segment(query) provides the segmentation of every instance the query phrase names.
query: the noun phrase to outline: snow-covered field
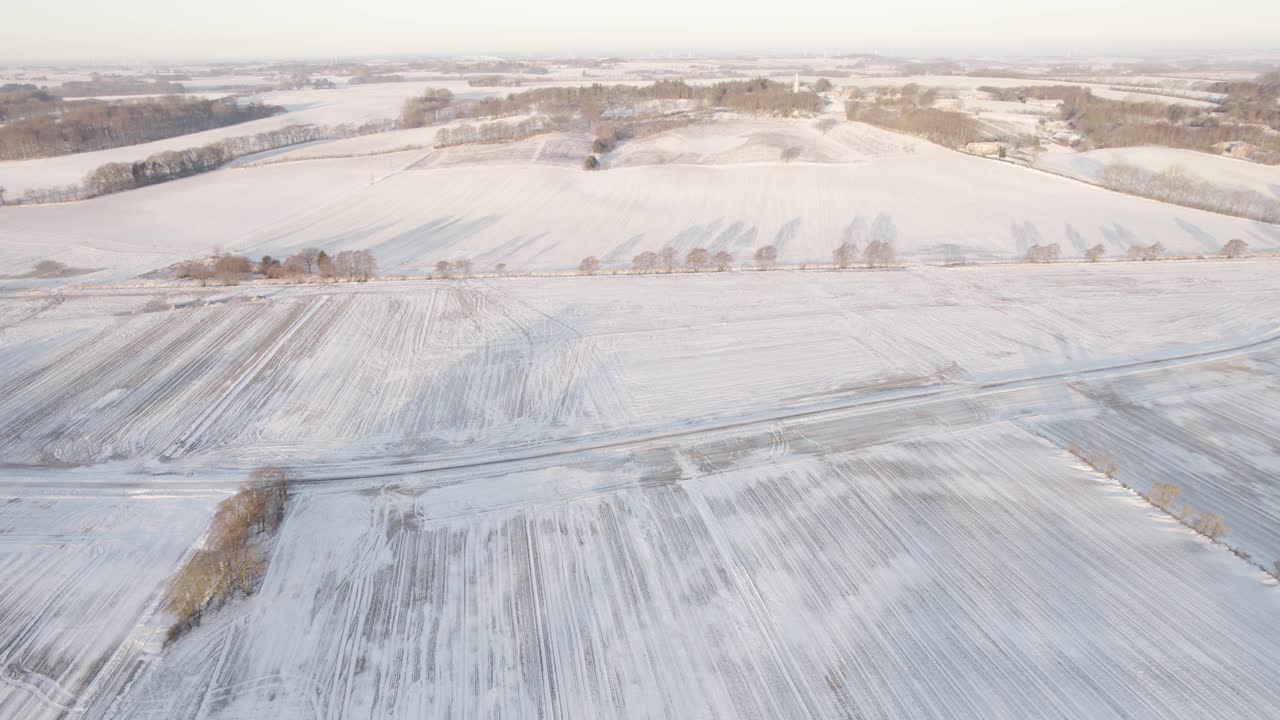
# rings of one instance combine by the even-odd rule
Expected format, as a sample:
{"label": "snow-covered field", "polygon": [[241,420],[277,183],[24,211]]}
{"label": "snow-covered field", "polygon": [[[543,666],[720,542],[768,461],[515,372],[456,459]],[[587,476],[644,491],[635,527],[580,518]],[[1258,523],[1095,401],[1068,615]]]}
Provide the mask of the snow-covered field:
{"label": "snow-covered field", "polygon": [[[906,259],[941,258],[944,246],[969,257],[1019,258],[1031,244],[1058,243],[1067,256],[1079,256],[1090,246],[1101,242],[1111,256],[1123,255],[1131,245],[1161,242],[1173,253],[1215,253],[1231,238],[1244,238],[1254,250],[1280,249],[1280,228],[1114,193],[1054,175],[962,154],[857,123],[843,123],[823,134],[814,120],[739,120],[718,125],[683,128],[625,143],[604,157],[605,171],[585,172],[577,167],[587,151],[585,137],[546,135],[507,145],[488,145],[234,168],[98,199],[56,206],[25,206],[0,209],[0,274],[21,275],[42,258],[102,271],[73,281],[119,280],[205,254],[212,245],[251,255],[285,256],[304,247],[373,249],[384,273],[422,273],[442,259],[470,256],[480,271],[504,261],[512,271],[574,269],[586,255],[600,256],[607,268],[626,268],[636,253],[672,245],[682,252],[696,246],[728,251],[745,264],[756,247],[773,243],[785,263],[830,262],[831,250],[845,240],[889,239]],[[427,137],[421,133],[396,138],[389,144],[362,140],[343,152],[390,150]],[[319,144],[295,153],[325,155],[334,144]],[[800,147],[799,157],[789,164],[779,157],[786,148]]]}
{"label": "snow-covered field", "polygon": [[[1280,464],[1274,406],[1280,331],[1273,259],[1232,261],[986,266],[871,271],[519,278],[221,289],[72,289],[0,296],[0,709],[5,717],[180,718],[321,717],[1151,717],[1265,717],[1279,701],[1278,585],[1252,565],[1192,533],[1114,482],[1082,468],[1064,449],[1071,439],[1114,453],[1122,480],[1142,490],[1154,481],[1177,481],[1198,508],[1219,512],[1258,562],[1280,554]],[[163,648],[162,582],[200,535],[215,500],[252,466],[285,463],[301,478],[261,592],[224,608],[179,642]]]}
{"label": "snow-covered field", "polygon": [[[1088,184],[1103,163],[1121,160],[1157,171],[1175,163],[1210,181],[1280,194],[1273,167],[1146,147],[1042,157],[1047,172],[960,153],[841,118],[834,104],[820,119],[749,119],[730,116],[624,141],[584,172],[592,137],[584,128],[505,143],[433,148],[438,128],[404,130],[272,151],[203,175],[83,202],[0,208],[0,720],[219,720],[331,718],[1264,718],[1280,707],[1280,582],[1263,572],[1280,558],[1280,258],[1110,262],[1136,244],[1163,243],[1172,254],[1215,254],[1229,238],[1244,238],[1254,253],[1280,250],[1280,227],[1117,194]],[[203,542],[216,503],[263,465],[288,466],[295,490],[260,591],[208,614],[200,626],[166,646],[165,582]],[[429,85],[472,96],[506,92],[457,79],[262,93],[288,115],[149,145],[0,167],[0,185],[73,183],[91,165],[300,121],[329,125],[396,116],[404,98]],[[427,274],[438,260],[470,259],[479,276],[455,280],[383,279],[363,284],[253,282],[218,288],[144,274],[218,250],[280,258],[307,247],[372,250],[383,276]],[[583,71],[565,64],[525,87],[753,70],[782,77],[800,64],[837,69],[843,59],[781,58],[738,65],[656,58]],[[945,85],[985,121],[1031,129],[1026,106],[983,99],[977,85],[1027,85],[1026,79],[856,77],[850,83]],[[732,252],[740,268],[727,273],[622,275],[638,252],[666,247]],[[1208,541],[1141,498],[1157,481],[1178,485],[1182,503],[1223,516],[1226,543]],[[890,269],[827,270],[833,247],[889,240],[903,262]],[[1043,243],[1059,243],[1067,260],[1049,265],[986,263],[944,267],[936,259],[1012,259]],[[775,244],[783,270],[747,270],[754,249]],[[43,259],[76,269],[62,278],[21,277]],[[1114,462],[1114,479],[1089,469],[1068,448]],[[567,272],[593,254],[606,270],[595,277]],[[1107,262],[1073,260],[1101,242]],[[262,75],[193,80],[200,89]]]}

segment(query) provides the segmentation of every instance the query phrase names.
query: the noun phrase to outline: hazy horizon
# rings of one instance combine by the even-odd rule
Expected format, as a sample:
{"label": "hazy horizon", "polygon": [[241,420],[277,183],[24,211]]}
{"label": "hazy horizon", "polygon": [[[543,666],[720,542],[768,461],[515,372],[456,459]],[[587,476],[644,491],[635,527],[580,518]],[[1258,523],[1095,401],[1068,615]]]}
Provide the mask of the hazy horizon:
{"label": "hazy horizon", "polygon": [[1280,27],[1280,4],[1257,0],[1238,0],[1212,6],[1165,11],[1157,0],[1140,0],[1119,8],[1094,0],[1059,9],[1030,8],[1014,0],[994,0],[977,12],[934,0],[888,6],[831,8],[811,0],[788,4],[783,10],[718,2],[691,6],[667,0],[602,13],[582,0],[556,0],[540,4],[536,17],[480,6],[428,8],[397,0],[382,0],[352,13],[348,7],[332,2],[262,4],[231,0],[215,12],[145,0],[125,0],[105,6],[75,0],[70,11],[45,5],[27,5],[12,9],[0,30],[0,63],[58,63],[322,58],[468,54],[564,55],[569,54],[702,54],[747,52],[767,54],[873,52],[883,54],[1057,55],[1108,54],[1131,56],[1209,52],[1274,50],[1280,47],[1274,28]]}

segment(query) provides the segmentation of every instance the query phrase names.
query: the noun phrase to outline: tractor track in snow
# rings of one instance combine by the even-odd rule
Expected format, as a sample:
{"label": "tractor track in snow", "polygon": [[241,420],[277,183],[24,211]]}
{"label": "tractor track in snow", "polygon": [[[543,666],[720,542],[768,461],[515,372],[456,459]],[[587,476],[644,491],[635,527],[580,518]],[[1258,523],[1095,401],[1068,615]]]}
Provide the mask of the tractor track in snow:
{"label": "tractor track in snow", "polygon": [[[511,466],[513,471],[530,469],[521,465],[529,462],[539,467],[542,461],[567,458],[704,436],[709,437],[737,430],[768,427],[779,423],[831,419],[846,413],[859,414],[908,409],[951,401],[969,401],[1009,392],[1104,377],[1131,375],[1215,361],[1268,349],[1280,343],[1280,333],[1230,346],[1082,369],[972,383],[922,386],[926,389],[851,399],[847,401],[797,408],[778,413],[761,413],[730,419],[723,418],[694,426],[634,435],[610,437],[590,437],[541,445],[526,452],[511,452],[469,458],[456,457],[435,461],[401,457],[376,467],[363,462],[350,470],[321,464],[291,467],[298,486],[338,485],[345,482],[399,478]],[[164,483],[157,473],[135,482],[121,481],[83,483],[58,480],[45,476],[45,468],[0,468],[0,487],[85,491],[121,489],[154,491],[221,491],[235,486],[241,481],[199,481]],[[31,472],[30,479],[4,478],[5,473],[18,473]]]}

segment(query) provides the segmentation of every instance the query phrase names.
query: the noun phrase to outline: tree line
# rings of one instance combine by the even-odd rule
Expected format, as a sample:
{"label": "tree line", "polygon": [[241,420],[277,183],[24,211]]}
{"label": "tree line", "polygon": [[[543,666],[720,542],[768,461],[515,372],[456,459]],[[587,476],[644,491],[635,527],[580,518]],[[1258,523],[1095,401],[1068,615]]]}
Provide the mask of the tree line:
{"label": "tree line", "polygon": [[0,123],[4,123],[56,112],[63,108],[64,102],[62,98],[32,84],[19,84],[9,83],[0,86]]}
{"label": "tree line", "polygon": [[198,280],[203,284],[213,281],[223,285],[236,285],[255,272],[266,278],[297,280],[311,275],[327,280],[366,282],[376,277],[377,260],[370,250],[345,250],[333,255],[314,247],[304,249],[282,260],[265,254],[256,264],[244,255],[216,252],[206,260],[180,263],[176,268],[177,278]]}
{"label": "tree line", "polygon": [[90,172],[82,183],[82,197],[92,197],[128,190],[173,180],[213,170],[231,161],[247,155],[297,144],[322,140],[335,139],[386,131],[393,125],[388,121],[377,121],[358,126],[344,125],[335,127],[306,125],[293,125],[252,135],[229,138],[194,148],[156,153],[140,161],[107,163]]}
{"label": "tree line", "polygon": [[64,82],[59,86],[50,90],[61,97],[79,97],[121,95],[165,94],[180,94],[186,91],[183,85],[164,78],[146,79],[112,74],[104,75],[92,73],[89,80]]}
{"label": "tree line", "polygon": [[184,97],[161,98],[112,102],[90,101],[66,104],[58,115],[46,114],[13,121],[0,126],[0,160],[19,160],[101,150],[153,141],[227,126],[267,117],[283,112],[285,108],[254,103],[241,106],[233,100],[208,100]]}
{"label": "tree line", "polygon": [[1193,208],[1271,223],[1280,223],[1280,201],[1249,189],[1218,186],[1193,175],[1180,166],[1173,166],[1161,172],[1154,172],[1124,163],[1113,163],[1103,167],[1098,177],[1099,184],[1109,189]]}
{"label": "tree line", "polygon": [[552,131],[554,127],[542,118],[532,118],[514,122],[497,121],[473,125],[463,124],[450,127],[443,127],[437,132],[436,147],[445,147],[473,143],[508,142]]}
{"label": "tree line", "polygon": [[631,117],[648,102],[656,100],[687,100],[704,108],[721,108],[749,114],[786,116],[795,113],[815,113],[821,105],[821,98],[813,92],[793,93],[790,85],[761,78],[748,80],[726,81],[707,86],[693,86],[679,80],[660,80],[644,86],[594,84],[589,86],[536,88],[505,96],[458,103],[445,90],[429,89],[422,96],[408,100],[402,108],[402,120],[406,127],[417,127],[459,118],[498,118],[533,113],[565,118],[580,117],[593,125],[612,111]]}

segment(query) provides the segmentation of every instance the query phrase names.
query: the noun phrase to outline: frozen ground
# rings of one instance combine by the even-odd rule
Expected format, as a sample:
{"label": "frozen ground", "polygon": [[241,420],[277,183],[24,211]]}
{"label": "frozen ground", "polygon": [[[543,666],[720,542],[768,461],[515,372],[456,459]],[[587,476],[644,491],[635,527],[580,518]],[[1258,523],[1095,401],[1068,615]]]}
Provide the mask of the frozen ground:
{"label": "frozen ground", "polygon": [[[1064,449],[1071,440],[1114,453],[1124,482],[1177,481],[1200,508],[1221,512],[1240,544],[1262,562],[1280,556],[1280,458],[1276,451],[1280,312],[1269,260],[624,277],[559,277],[237,289],[69,289],[0,296],[0,715],[19,718],[658,717],[1182,718],[1266,716],[1280,701],[1273,677],[1280,660],[1280,590],[1254,566],[1183,528],[1114,482],[1083,469]],[[157,609],[163,582],[199,538],[214,502],[251,468],[268,462],[291,465],[301,480],[261,593],[225,608],[173,646],[159,644],[167,620]]]}

